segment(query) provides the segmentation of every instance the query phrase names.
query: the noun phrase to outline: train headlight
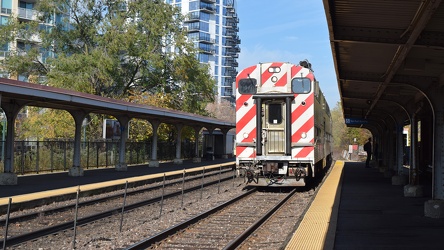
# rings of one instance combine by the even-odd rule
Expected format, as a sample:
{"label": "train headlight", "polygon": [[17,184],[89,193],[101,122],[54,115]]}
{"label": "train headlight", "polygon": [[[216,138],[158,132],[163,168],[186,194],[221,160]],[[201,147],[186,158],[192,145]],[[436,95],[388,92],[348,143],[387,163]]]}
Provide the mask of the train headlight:
{"label": "train headlight", "polygon": [[301,134],[301,138],[304,139],[307,137],[307,133],[306,132],[302,132]]}
{"label": "train headlight", "polygon": [[271,79],[271,81],[275,83],[276,82],[278,81],[278,78],[275,76],[274,75]]}
{"label": "train headlight", "polygon": [[244,139],[248,138],[249,134],[248,133],[244,133],[243,136]]}

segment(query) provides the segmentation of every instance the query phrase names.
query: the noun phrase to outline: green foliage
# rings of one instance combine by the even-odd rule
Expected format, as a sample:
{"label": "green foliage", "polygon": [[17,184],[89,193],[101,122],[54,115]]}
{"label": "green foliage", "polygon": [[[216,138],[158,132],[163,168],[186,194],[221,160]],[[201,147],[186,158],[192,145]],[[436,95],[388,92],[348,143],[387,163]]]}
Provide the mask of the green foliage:
{"label": "green foliage", "polygon": [[26,118],[25,117],[17,120],[16,129],[16,140],[23,140],[31,138],[38,140],[42,140],[58,138],[73,138],[74,136],[75,127],[74,120],[70,114],[66,111],[62,110],[52,110],[43,108],[35,107],[27,107],[27,112],[28,114]]}
{"label": "green foliage", "polygon": [[356,137],[356,144],[363,145],[368,139],[371,135],[370,131],[366,129],[350,127],[347,127],[345,123],[341,106],[339,101],[336,106],[331,110],[332,119],[333,123],[333,134],[334,142],[333,146],[335,151],[347,150],[349,144],[355,144],[354,140]]}
{"label": "green foliage", "polygon": [[[134,1],[112,0],[75,0],[71,1],[57,0],[38,0],[35,9],[41,13],[39,22],[20,23],[14,18],[10,18],[8,25],[0,26],[0,38],[4,41],[12,42],[19,38],[24,44],[2,62],[2,68],[11,74],[28,76],[29,81],[113,98],[122,99],[134,96],[143,96],[156,97],[150,105],[182,110],[203,115],[209,114],[205,111],[206,104],[214,101],[215,83],[210,74],[208,66],[200,64],[196,57],[196,50],[193,43],[186,40],[186,32],[182,27],[183,16],[177,8],[160,0],[138,0]],[[93,138],[100,138],[102,115],[91,114],[86,133]],[[39,124],[46,128],[48,121],[35,121],[34,125],[22,125],[28,136],[33,134],[33,129],[38,137],[49,135],[41,134]],[[130,135],[139,140],[148,137],[150,132],[143,123],[135,122],[133,126],[140,127],[144,134]],[[65,127],[53,133],[54,138],[67,135]],[[167,125],[164,129],[167,137],[171,135],[171,129]],[[71,117],[64,116],[68,122],[73,122]],[[53,118],[59,118],[55,112]]]}
{"label": "green foliage", "polygon": [[146,141],[153,135],[151,123],[150,125],[148,121],[144,120],[136,119],[134,119],[130,121],[129,130],[129,140],[134,141]]}
{"label": "green foliage", "polygon": [[205,115],[209,115],[205,109],[207,104],[214,101],[214,94],[215,82],[209,73],[209,66],[207,65],[199,64],[198,60],[193,56],[189,55],[179,58],[175,61],[176,69],[173,75],[181,84],[180,88],[175,91],[175,97],[173,100],[175,104],[174,109],[179,109],[183,111]]}
{"label": "green foliage", "polygon": [[19,74],[27,76],[44,74],[46,71],[45,65],[40,62],[40,48],[35,44],[29,41],[33,39],[35,32],[39,27],[37,22],[29,22],[23,23],[18,21],[18,19],[11,15],[6,25],[0,25],[0,44],[10,43],[14,41],[18,38],[21,42],[20,44],[16,44],[17,49],[10,52],[9,56],[0,61],[0,65],[2,69],[12,74]]}
{"label": "green foliage", "polygon": [[[135,103],[172,109],[177,107],[175,106],[177,97],[171,94],[155,94],[144,93],[137,95],[130,95],[127,101]],[[131,120],[130,134],[129,138],[136,141],[149,140],[152,135],[152,126],[148,124],[148,122],[141,120]],[[174,143],[177,136],[177,129],[173,125],[161,123],[158,129],[158,140]],[[190,138],[194,141],[194,129],[189,127],[184,127],[182,133],[182,138]]]}
{"label": "green foliage", "polygon": [[[183,17],[178,8],[159,0],[127,1],[76,0],[67,2],[59,0],[39,0],[35,8],[41,13],[41,26],[36,22],[28,22],[24,24],[12,21],[7,25],[0,27],[1,37],[10,42],[20,37],[25,43],[25,47],[5,60],[3,65],[10,73],[25,75],[43,75],[47,77],[45,84],[115,98],[123,98],[131,91],[180,95],[180,108],[184,104],[192,111],[202,112],[203,110],[199,101],[212,102],[214,93],[214,82],[208,72],[208,68],[201,65],[196,58],[196,50],[192,42],[186,40],[186,33],[181,24]],[[42,53],[56,56],[43,60]],[[55,26],[42,25],[53,19]],[[35,37],[39,37],[40,42],[36,43]]]}

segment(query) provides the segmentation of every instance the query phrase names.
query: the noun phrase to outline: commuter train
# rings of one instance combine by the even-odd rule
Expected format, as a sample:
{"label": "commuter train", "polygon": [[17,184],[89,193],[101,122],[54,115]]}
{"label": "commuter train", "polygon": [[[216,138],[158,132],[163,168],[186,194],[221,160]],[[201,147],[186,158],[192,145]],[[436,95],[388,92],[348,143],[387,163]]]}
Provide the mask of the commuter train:
{"label": "commuter train", "polygon": [[246,178],[247,185],[256,186],[304,186],[313,178],[324,173],[326,168],[332,164],[332,122],[329,107],[314,75],[310,63],[305,59],[297,65],[283,62],[260,63],[241,70],[238,74],[236,80],[236,166],[238,173]]}

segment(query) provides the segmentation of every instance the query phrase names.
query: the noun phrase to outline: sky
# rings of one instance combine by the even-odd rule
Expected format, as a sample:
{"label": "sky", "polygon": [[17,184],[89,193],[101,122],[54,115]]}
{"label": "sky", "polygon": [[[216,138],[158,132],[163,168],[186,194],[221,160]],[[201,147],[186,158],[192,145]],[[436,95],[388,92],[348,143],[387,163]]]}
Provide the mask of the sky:
{"label": "sky", "polygon": [[337,103],[340,99],[330,43],[328,30],[323,2],[319,0],[311,0],[307,1],[295,0],[237,0],[237,6],[236,10],[239,18],[239,38],[241,39],[238,71],[261,62],[270,62],[279,61],[297,64],[302,60],[307,59],[312,65],[316,79],[319,81],[321,89],[324,94],[331,109],[335,107]]}

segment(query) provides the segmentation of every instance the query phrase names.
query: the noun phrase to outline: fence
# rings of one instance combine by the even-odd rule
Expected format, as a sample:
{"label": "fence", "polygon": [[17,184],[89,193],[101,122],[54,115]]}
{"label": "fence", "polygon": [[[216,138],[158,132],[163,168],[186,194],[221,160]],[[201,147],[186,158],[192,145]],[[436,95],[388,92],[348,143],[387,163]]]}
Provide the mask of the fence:
{"label": "fence", "polygon": [[[74,140],[53,140],[51,141],[15,141],[14,146],[14,173],[23,175],[33,173],[64,171],[68,170],[73,165]],[[119,146],[120,144],[118,140],[90,141],[81,143],[81,166],[85,169],[104,167],[113,167],[118,163],[119,157]],[[147,164],[151,158],[151,142],[134,142],[128,141],[126,144],[126,162],[128,165],[135,164]],[[175,142],[166,142],[158,141],[157,160],[162,161],[174,160],[176,153],[176,149]],[[188,159],[195,156],[194,142],[184,141],[181,146],[181,155],[183,159]],[[4,141],[0,141],[0,171],[4,172]]]}

